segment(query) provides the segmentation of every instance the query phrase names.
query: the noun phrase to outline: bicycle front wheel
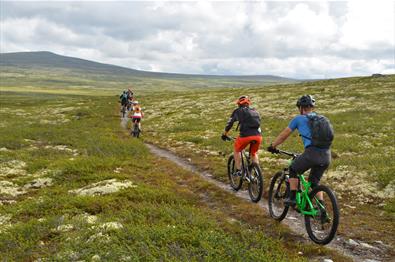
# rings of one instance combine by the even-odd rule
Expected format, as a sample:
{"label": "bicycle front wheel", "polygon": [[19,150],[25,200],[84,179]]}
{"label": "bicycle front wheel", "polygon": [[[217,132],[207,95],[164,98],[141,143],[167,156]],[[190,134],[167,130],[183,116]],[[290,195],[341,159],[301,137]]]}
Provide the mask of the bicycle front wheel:
{"label": "bicycle front wheel", "polygon": [[235,174],[236,169],[234,157],[232,154],[228,159],[227,169],[228,171],[228,175],[231,187],[236,191],[238,191],[242,186],[243,181],[242,176],[239,176]]}
{"label": "bicycle front wheel", "polygon": [[270,184],[268,201],[269,211],[271,217],[278,221],[282,221],[286,217],[289,207],[289,206],[284,204],[284,199],[289,196],[290,190],[289,185],[286,180],[284,173],[280,171],[275,174],[272,179]]}
{"label": "bicycle front wheel", "polygon": [[312,190],[309,195],[311,201],[314,209],[318,211],[317,215],[314,216],[308,215],[305,216],[305,224],[307,232],[309,236],[314,242],[318,244],[325,245],[331,242],[335,235],[338,227],[339,221],[339,211],[336,197],[332,190],[326,186],[320,185]]}
{"label": "bicycle front wheel", "polygon": [[251,167],[250,174],[250,180],[248,188],[249,193],[250,197],[251,200],[256,203],[257,202],[261,199],[263,191],[263,178],[261,169],[259,165],[255,163],[253,163]]}

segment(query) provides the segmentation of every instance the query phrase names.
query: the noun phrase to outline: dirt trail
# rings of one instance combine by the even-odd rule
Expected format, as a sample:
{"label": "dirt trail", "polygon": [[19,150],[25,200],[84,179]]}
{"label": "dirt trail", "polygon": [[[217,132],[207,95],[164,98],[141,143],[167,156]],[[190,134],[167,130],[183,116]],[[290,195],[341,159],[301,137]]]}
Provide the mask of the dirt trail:
{"label": "dirt trail", "polygon": [[127,129],[128,118],[126,117],[121,117],[121,121],[120,124],[122,128]]}
{"label": "dirt trail", "polygon": [[[333,249],[351,258],[355,261],[371,262],[378,261],[393,261],[394,258],[388,257],[388,251],[392,248],[378,241],[375,246],[364,243],[360,243],[353,241],[353,240],[341,235],[337,235],[333,241],[325,247]],[[145,143],[153,154],[167,159],[175,163],[179,166],[183,168],[199,175],[207,181],[228,192],[232,193],[241,198],[247,201],[251,201],[247,191],[240,191],[236,192],[231,189],[229,185],[214,179],[210,173],[201,171],[195,166],[186,160],[178,156],[167,150],[162,149],[154,145]],[[309,239],[304,226],[304,222],[301,216],[294,211],[290,211],[287,216],[282,222],[283,223],[290,227],[291,230],[299,235],[302,235],[305,239]],[[267,201],[264,199],[257,204],[268,213],[268,208]]]}

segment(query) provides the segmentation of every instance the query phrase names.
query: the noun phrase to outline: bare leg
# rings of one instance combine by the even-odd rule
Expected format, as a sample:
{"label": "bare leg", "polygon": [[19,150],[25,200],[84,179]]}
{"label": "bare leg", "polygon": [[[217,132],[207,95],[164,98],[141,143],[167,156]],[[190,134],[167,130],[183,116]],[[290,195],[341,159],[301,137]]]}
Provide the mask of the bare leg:
{"label": "bare leg", "polygon": [[259,161],[258,154],[256,154],[251,157],[252,158],[252,162],[258,164],[259,164]]}
{"label": "bare leg", "polygon": [[292,191],[296,191],[298,186],[298,178],[291,178],[289,179],[290,185],[290,190]]}
{"label": "bare leg", "polygon": [[317,193],[317,196],[319,200],[323,201],[324,199],[323,198],[323,194],[321,191]]}
{"label": "bare leg", "polygon": [[287,204],[294,205],[296,204],[296,195],[298,187],[299,179],[297,178],[289,178],[290,188],[290,193],[289,198],[285,199],[285,203]]}
{"label": "bare leg", "polygon": [[239,152],[234,152],[234,156],[236,167],[237,170],[241,170],[241,153]]}

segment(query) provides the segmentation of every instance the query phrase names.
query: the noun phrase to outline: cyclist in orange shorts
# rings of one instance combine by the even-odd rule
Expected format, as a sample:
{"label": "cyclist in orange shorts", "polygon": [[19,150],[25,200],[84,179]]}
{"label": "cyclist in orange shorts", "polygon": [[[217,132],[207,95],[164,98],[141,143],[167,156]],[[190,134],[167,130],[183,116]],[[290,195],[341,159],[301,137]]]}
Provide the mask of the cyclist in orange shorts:
{"label": "cyclist in orange shorts", "polygon": [[[223,134],[221,137],[224,141],[229,139],[228,134],[232,127],[235,121],[239,122],[238,126],[236,130],[240,127],[240,135],[236,139],[234,145],[234,156],[236,167],[236,171],[237,175],[241,175],[241,156],[240,152],[246,147],[250,144],[250,149],[252,161],[258,164],[259,162],[257,153],[262,140],[260,125],[260,115],[254,108],[250,108],[251,101],[248,96],[242,96],[236,101],[238,108],[234,110],[229,120],[228,121]],[[254,143],[250,143],[254,141]]]}

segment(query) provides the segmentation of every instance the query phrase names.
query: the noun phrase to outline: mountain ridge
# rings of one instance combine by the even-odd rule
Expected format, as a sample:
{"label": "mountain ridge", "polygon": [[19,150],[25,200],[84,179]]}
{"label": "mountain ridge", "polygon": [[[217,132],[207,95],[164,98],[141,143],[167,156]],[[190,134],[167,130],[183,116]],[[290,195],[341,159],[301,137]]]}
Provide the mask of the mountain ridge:
{"label": "mountain ridge", "polygon": [[89,72],[109,74],[129,75],[145,77],[157,77],[184,78],[188,78],[192,77],[197,78],[209,78],[232,79],[239,79],[274,82],[297,82],[302,80],[270,75],[217,75],[195,74],[167,73],[169,72],[155,72],[139,70],[121,66],[98,62],[81,58],[61,55],[48,51],[33,51],[31,52],[22,52],[0,53],[0,67],[13,67],[13,66],[25,68],[35,67],[44,68],[59,68],[75,70],[80,70]]}

